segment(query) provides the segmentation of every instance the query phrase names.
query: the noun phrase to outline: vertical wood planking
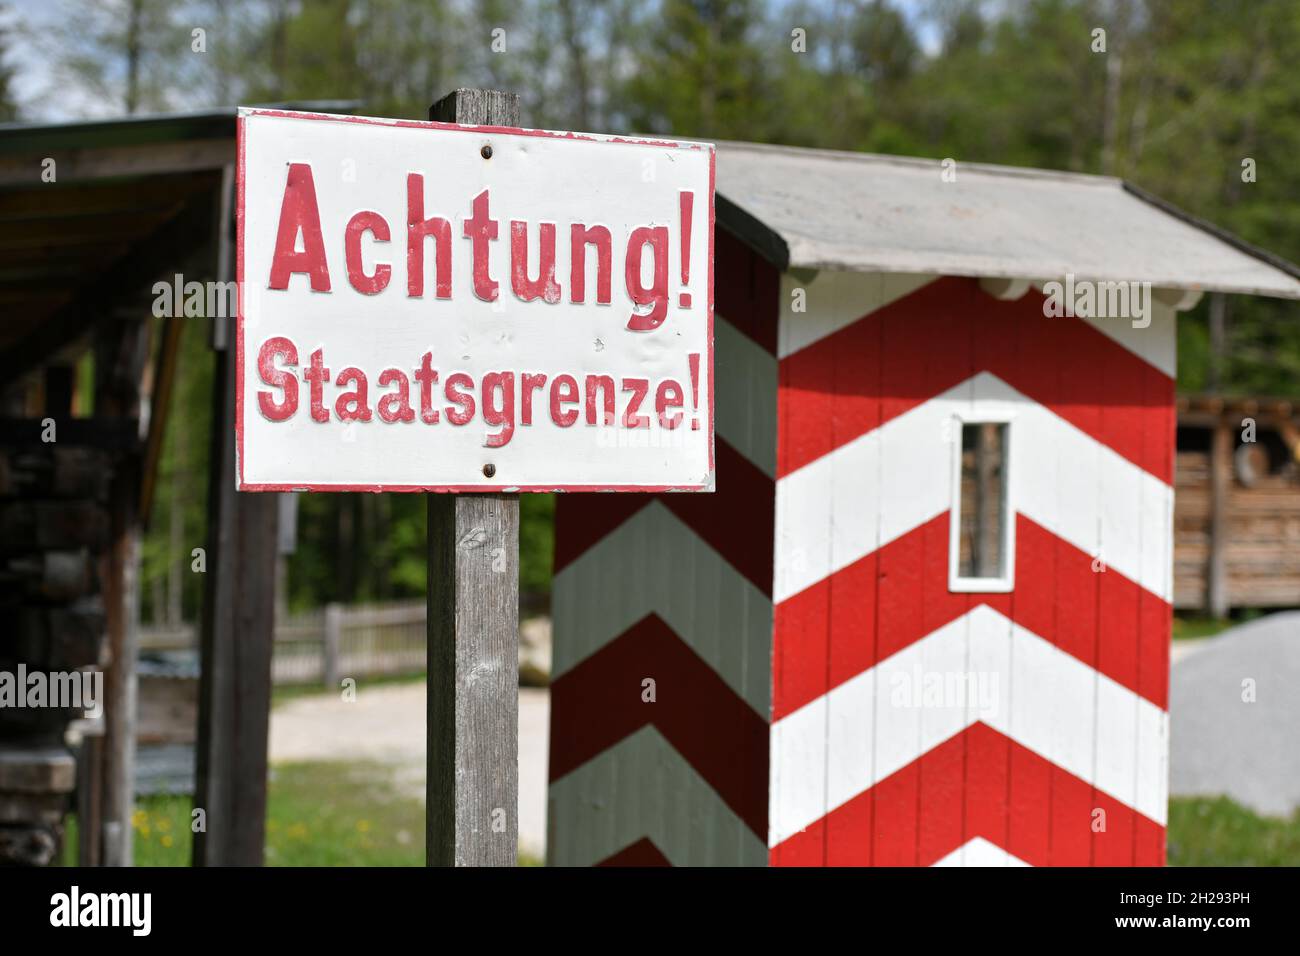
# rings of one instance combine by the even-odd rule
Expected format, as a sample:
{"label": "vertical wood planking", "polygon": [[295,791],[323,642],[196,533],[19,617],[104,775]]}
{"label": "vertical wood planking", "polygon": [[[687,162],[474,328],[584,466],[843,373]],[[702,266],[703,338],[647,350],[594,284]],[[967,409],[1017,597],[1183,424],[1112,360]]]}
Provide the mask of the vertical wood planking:
{"label": "vertical wood planking", "polygon": [[[518,563],[519,495],[444,495],[428,494],[428,649],[426,863],[441,866],[514,866],[517,862],[518,826]],[[519,95],[482,89],[457,89],[433,104],[428,112],[430,121],[511,127],[519,126]]]}

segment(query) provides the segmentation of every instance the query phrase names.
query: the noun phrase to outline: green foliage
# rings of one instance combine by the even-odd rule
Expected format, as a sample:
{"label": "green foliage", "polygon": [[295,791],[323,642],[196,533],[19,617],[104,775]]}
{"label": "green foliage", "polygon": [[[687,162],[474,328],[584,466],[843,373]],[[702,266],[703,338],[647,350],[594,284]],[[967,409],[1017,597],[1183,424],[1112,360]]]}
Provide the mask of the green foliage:
{"label": "green foliage", "polygon": [[159,623],[169,620],[169,608],[174,612],[179,606],[178,620],[194,619],[201,606],[205,576],[192,570],[193,548],[207,548],[207,466],[210,448],[210,412],[213,390],[213,360],[210,345],[210,323],[200,318],[183,321],[177,374],[165,429],[148,529],[142,541],[142,620]]}
{"label": "green foliage", "polygon": [[[457,86],[493,86],[521,91],[525,122],[544,126],[758,141],[1042,167],[1119,175],[1294,262],[1300,258],[1300,196],[1293,169],[1300,142],[1300,5],[1291,0],[1257,0],[1246,6],[1213,0],[817,0],[520,0],[109,0],[84,16],[63,16],[44,42],[53,73],[101,106],[194,109],[205,104],[358,98],[370,114],[421,118],[432,98]],[[300,495],[299,547],[287,564],[293,606],[423,595],[425,506],[421,496]],[[189,549],[203,544],[209,374],[200,335],[189,335],[185,349],[189,380],[178,389],[145,556],[145,618],[165,599],[167,563],[185,557],[183,608],[191,615],[202,580],[188,571]],[[1208,299],[1179,323],[1179,387],[1295,396],[1300,378],[1300,332],[1293,303],[1230,297],[1217,382]],[[527,591],[549,587],[552,498],[523,497],[521,583]],[[190,24],[207,29],[207,54],[190,52]],[[182,548],[170,538],[172,497],[179,499]],[[6,110],[4,60],[0,50],[0,116]],[[1093,50],[1096,29],[1105,29],[1106,52]],[[1254,161],[1255,182],[1242,181],[1246,159]],[[131,62],[137,65],[134,93],[125,87]],[[796,53],[795,30],[803,31],[806,51]]]}

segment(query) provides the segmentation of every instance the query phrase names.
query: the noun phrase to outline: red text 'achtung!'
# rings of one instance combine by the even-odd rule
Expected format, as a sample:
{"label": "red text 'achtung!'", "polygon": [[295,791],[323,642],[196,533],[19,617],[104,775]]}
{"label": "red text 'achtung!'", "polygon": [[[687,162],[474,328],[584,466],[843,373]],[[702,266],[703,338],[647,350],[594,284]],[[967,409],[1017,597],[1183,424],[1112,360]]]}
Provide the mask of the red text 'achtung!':
{"label": "red text 'achtung!'", "polygon": [[[306,274],[313,292],[330,292],[333,287],[311,165],[306,163],[289,164],[269,278],[270,290],[287,290],[292,274]],[[671,238],[668,225],[645,225],[631,229],[622,255],[625,290],[634,306],[625,327],[634,332],[653,331],[665,321],[670,299],[669,259]],[[426,295],[426,251],[434,278],[432,294],[437,299],[453,298],[453,230],[450,218],[426,214],[424,175],[408,172],[406,212],[406,296],[419,299]],[[566,293],[557,269],[558,223],[544,221],[536,224],[536,245],[529,240],[534,228],[525,220],[508,221],[510,252],[509,284],[515,297],[524,302],[560,303]],[[574,222],[568,225],[569,270],[567,288],[568,302],[611,305],[615,238],[605,225]],[[381,245],[393,242],[391,223],[379,211],[365,210],[355,213],[344,226],[342,238],[347,279],[354,290],[367,295],[383,294],[393,280],[393,263],[376,250],[372,272],[363,265],[362,243]],[[489,262],[490,244],[501,239],[502,221],[493,217],[489,188],[470,199],[470,214],[461,220],[460,238],[468,243],[474,296],[491,303],[500,297],[500,278],[492,275]],[[690,309],[690,244],[694,192],[679,191],[678,224],[680,248],[678,306]],[[595,292],[587,287],[589,254],[595,261]]]}

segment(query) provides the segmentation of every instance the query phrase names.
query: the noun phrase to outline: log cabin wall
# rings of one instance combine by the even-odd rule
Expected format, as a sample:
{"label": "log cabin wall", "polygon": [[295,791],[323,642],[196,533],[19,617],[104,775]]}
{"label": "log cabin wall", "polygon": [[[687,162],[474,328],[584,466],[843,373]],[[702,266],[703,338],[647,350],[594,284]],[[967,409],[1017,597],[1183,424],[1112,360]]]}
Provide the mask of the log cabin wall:
{"label": "log cabin wall", "polygon": [[[1179,424],[1176,469],[1174,574],[1176,609],[1221,614],[1235,608],[1300,607],[1300,468],[1296,456],[1300,447],[1290,402],[1265,399],[1222,399],[1206,396],[1185,396],[1179,399]],[[1213,458],[1215,428],[1223,433],[1222,543],[1215,561]],[[1222,569],[1223,587],[1220,607],[1214,607],[1209,583],[1217,562]],[[1249,434],[1243,422],[1248,419],[1256,421],[1253,443],[1242,440]]]}

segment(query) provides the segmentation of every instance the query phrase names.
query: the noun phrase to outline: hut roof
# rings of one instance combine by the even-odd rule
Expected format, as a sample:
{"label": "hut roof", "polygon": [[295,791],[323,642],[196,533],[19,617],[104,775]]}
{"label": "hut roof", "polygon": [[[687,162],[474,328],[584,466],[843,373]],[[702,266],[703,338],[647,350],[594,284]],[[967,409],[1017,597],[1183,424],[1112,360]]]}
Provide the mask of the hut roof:
{"label": "hut roof", "polygon": [[895,272],[1040,279],[1074,276],[1095,281],[1149,281],[1154,287],[1253,294],[1300,299],[1300,269],[1117,178],[957,162],[954,181],[943,180],[944,161],[742,143],[720,143],[717,164],[717,219],[781,268]]}

